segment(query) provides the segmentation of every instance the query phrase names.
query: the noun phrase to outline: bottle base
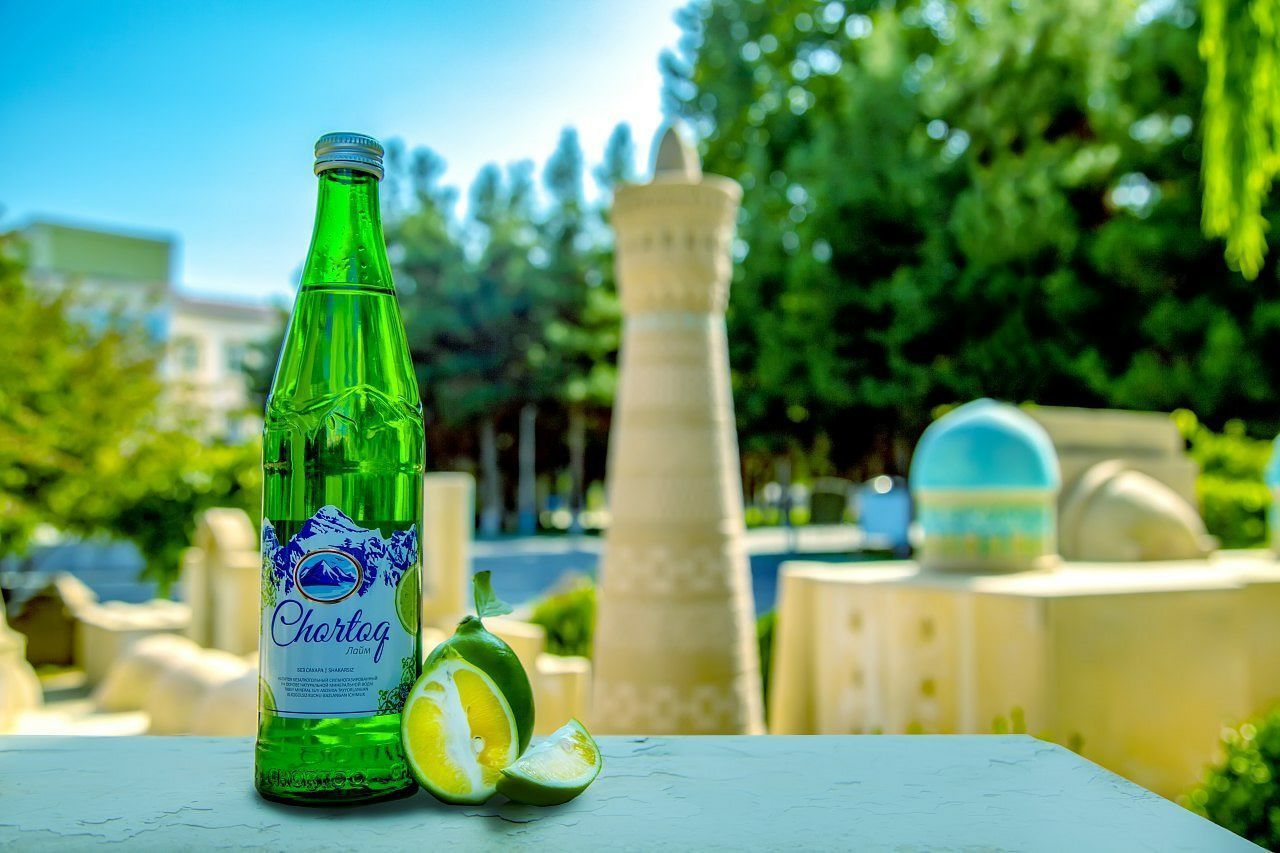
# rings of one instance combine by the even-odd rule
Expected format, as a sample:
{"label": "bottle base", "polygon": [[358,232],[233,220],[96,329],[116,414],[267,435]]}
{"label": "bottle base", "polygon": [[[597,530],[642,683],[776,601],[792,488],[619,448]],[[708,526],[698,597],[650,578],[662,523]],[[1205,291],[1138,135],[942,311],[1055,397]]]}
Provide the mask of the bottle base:
{"label": "bottle base", "polygon": [[360,806],[406,798],[412,796],[420,790],[416,783],[412,783],[405,787],[384,791],[354,792],[350,790],[303,792],[281,792],[268,790],[255,786],[259,795],[266,800],[284,805],[320,808],[354,806]]}

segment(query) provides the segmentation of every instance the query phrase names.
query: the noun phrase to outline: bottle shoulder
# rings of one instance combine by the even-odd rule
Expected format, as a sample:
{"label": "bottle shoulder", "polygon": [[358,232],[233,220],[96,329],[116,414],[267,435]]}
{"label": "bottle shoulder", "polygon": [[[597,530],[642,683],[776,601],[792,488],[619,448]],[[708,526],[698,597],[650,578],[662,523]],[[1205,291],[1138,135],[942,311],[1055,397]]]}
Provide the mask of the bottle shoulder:
{"label": "bottle shoulder", "polygon": [[263,432],[264,462],[269,469],[273,466],[288,468],[302,462],[334,470],[355,466],[359,470],[391,467],[397,470],[421,471],[425,460],[423,409],[416,397],[395,397],[371,386],[355,386],[340,393],[304,400],[274,395],[267,406]]}
{"label": "bottle shoulder", "polygon": [[407,392],[388,391],[369,384],[359,384],[333,393],[305,394],[274,392],[269,396],[265,412],[265,423],[269,426],[278,425],[292,428],[301,423],[321,424],[328,421],[346,424],[357,424],[372,428],[403,423],[421,427],[423,423],[423,408],[415,385]]}

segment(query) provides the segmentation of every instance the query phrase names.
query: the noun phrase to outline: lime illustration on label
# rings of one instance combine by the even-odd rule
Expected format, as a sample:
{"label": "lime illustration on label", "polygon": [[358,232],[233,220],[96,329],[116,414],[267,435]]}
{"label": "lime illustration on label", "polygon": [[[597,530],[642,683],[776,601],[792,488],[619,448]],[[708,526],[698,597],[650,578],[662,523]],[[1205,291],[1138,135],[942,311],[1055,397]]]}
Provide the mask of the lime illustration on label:
{"label": "lime illustration on label", "polygon": [[279,541],[276,528],[269,519],[263,523],[263,600],[261,630],[262,697],[267,710],[284,717],[358,717],[399,712],[416,674],[417,635],[416,610],[404,597],[419,594],[417,525],[383,536],[381,530],[362,528],[335,506],[324,506],[300,526],[283,546]]}

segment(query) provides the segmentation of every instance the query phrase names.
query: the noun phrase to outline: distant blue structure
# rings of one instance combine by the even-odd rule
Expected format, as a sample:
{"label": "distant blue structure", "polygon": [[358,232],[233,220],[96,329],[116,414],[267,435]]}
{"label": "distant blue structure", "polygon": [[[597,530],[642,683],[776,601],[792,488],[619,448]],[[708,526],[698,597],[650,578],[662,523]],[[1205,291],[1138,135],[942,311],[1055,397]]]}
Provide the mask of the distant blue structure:
{"label": "distant blue structure", "polygon": [[1062,482],[1057,457],[1049,436],[1041,426],[1017,407],[983,398],[961,406],[932,424],[921,438],[912,461],[910,481],[924,538],[919,559],[928,568],[981,572],[1020,571],[1056,563],[1056,498]]}
{"label": "distant blue structure", "polygon": [[867,547],[892,551],[896,557],[905,557],[909,552],[908,534],[912,510],[911,500],[905,479],[881,475],[859,486],[856,499],[859,525],[866,537]]}

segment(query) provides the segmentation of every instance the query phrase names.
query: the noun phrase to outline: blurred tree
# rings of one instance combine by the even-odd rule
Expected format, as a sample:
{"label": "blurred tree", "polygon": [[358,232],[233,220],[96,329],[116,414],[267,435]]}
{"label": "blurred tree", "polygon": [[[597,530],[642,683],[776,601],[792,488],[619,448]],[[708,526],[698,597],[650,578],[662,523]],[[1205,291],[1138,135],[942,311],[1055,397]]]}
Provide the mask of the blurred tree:
{"label": "blurred tree", "polygon": [[270,392],[290,315],[282,308],[277,307],[276,332],[271,337],[253,342],[241,364],[241,371],[245,377],[246,387],[253,411],[258,412],[265,410],[266,401]]}
{"label": "blurred tree", "polygon": [[1184,806],[1267,850],[1280,850],[1280,707],[1261,710],[1259,716],[1234,727],[1224,727],[1221,732],[1219,758],[1206,769],[1200,782],[1178,801]]}
{"label": "blurred tree", "polygon": [[1276,423],[1266,406],[1277,378],[1266,357],[1276,336],[1265,332],[1280,308],[1221,265],[1215,247],[1200,234],[1194,122],[1205,73],[1195,57],[1196,17],[1193,3],[901,3],[749,2],[713,0],[685,8],[681,51],[664,57],[667,103],[703,134],[706,169],[739,179],[745,189],[729,318],[736,398],[747,470],[790,448],[810,453],[829,441],[834,466],[858,475],[905,468],[910,444],[937,405],[984,394],[1047,403],[1154,408],[1192,407],[1211,424],[1241,415],[1262,432]]}
{"label": "blurred tree", "polygon": [[257,441],[235,445],[201,443],[190,430],[169,429],[154,433],[139,449],[120,458],[120,464],[104,465],[102,474],[115,477],[118,484],[111,510],[104,519],[102,529],[133,542],[145,560],[144,576],[155,582],[159,596],[168,596],[172,583],[179,578],[182,552],[192,543],[196,518],[204,510],[215,507],[242,508],[255,522],[261,513],[261,444]]}
{"label": "blurred tree", "polygon": [[[551,301],[540,291],[531,258],[538,237],[533,220],[532,164],[522,161],[505,173],[492,164],[481,170],[472,188],[469,219],[461,226],[452,222],[453,192],[438,185],[444,162],[425,149],[415,153],[410,171],[412,201],[387,224],[387,237],[412,354],[428,414],[428,445],[435,454],[447,447],[479,457],[482,529],[487,535],[499,532],[505,512],[500,466],[498,423],[524,405],[547,395],[543,333]],[[477,434],[474,445],[457,441],[460,429]]]}
{"label": "blurred tree", "polygon": [[[620,317],[612,266],[612,234],[603,225],[604,207],[588,208],[583,188],[583,159],[575,133],[566,130],[543,175],[551,202],[542,227],[542,240],[547,249],[545,273],[550,283],[555,307],[546,329],[549,371],[555,378],[555,399],[566,410],[570,484],[570,506],[575,530],[584,507],[585,465],[588,422],[593,419],[607,426],[607,409],[612,403],[616,382],[616,358]],[[606,144],[603,161],[593,173],[606,201],[615,186],[634,176],[634,147],[628,125],[617,125]]]}
{"label": "blurred tree", "polygon": [[1226,238],[1226,260],[1250,281],[1259,275],[1266,250],[1267,221],[1262,208],[1280,166],[1280,10],[1274,0],[1202,0],[1203,23],[1198,47],[1208,69],[1203,104],[1205,154],[1203,164],[1204,206],[1203,224],[1207,235]]}
{"label": "blurred tree", "polygon": [[607,141],[602,162],[592,171],[598,187],[606,194],[604,201],[608,202],[608,197],[617,186],[635,180],[635,147],[630,126],[624,122],[616,125]]}
{"label": "blurred tree", "polygon": [[497,417],[518,413],[517,503],[522,519],[521,533],[532,533],[536,528],[533,459],[537,405],[551,393],[552,383],[546,371],[547,353],[545,330],[553,307],[548,284],[532,261],[537,240],[533,206],[533,164],[525,160],[510,167],[505,178],[495,165],[484,168],[472,188],[472,216],[478,227],[479,254],[474,266],[477,288],[466,301],[466,312],[479,345],[481,362],[475,365],[488,380],[490,398],[483,415],[482,461],[490,491],[489,512],[482,517],[482,529],[491,535],[500,531],[502,514],[495,509],[500,505],[495,440]]}
{"label": "blurred tree", "polygon": [[0,235],[0,362],[6,366],[0,379],[0,556],[23,552],[36,526],[44,524],[73,535],[112,534],[133,541],[145,560],[145,573],[165,596],[178,575],[180,552],[190,544],[197,513],[210,506],[241,506],[255,516],[260,508],[260,452],[257,446],[223,447],[206,445],[164,404],[151,343],[143,331],[118,318],[92,327],[76,320],[76,293],[40,294],[25,283],[10,237]]}
{"label": "blurred tree", "polygon": [[31,289],[24,281],[14,237],[0,235],[0,363],[5,366],[0,375],[0,555],[22,552],[35,526],[46,523],[67,531],[89,533],[100,529],[115,512],[122,472],[144,444],[160,394],[155,362],[141,335],[117,322],[96,330],[73,319],[74,294],[47,295]]}

